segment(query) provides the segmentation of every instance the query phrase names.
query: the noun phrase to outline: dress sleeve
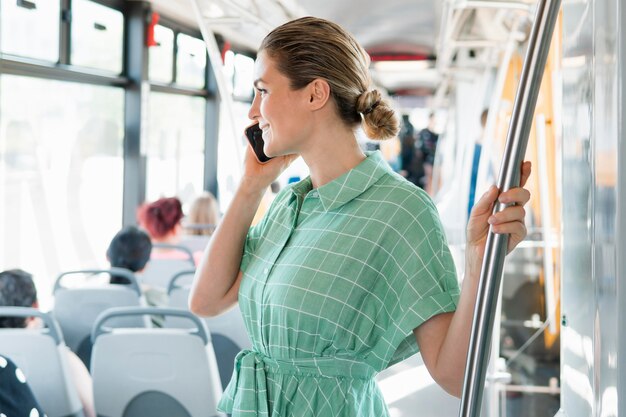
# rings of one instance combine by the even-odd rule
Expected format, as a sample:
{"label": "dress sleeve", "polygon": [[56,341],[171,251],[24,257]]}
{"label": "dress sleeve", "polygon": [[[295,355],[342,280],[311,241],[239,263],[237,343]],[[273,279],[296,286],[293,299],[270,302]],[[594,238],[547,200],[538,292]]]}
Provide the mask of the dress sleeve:
{"label": "dress sleeve", "polygon": [[392,319],[386,337],[394,352],[389,365],[399,362],[420,351],[412,330],[437,314],[455,311],[458,303],[460,292],[455,266],[436,208],[429,198],[424,198],[422,207],[411,226],[407,228],[408,247],[400,250],[407,253],[397,255],[405,258],[403,272],[390,282],[392,293],[397,294],[397,302],[392,311]]}

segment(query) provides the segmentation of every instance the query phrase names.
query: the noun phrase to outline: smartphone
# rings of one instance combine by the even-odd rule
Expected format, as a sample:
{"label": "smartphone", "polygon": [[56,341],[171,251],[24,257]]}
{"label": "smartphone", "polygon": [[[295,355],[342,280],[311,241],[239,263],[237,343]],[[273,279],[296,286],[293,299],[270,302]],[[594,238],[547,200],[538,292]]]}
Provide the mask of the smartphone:
{"label": "smartphone", "polygon": [[266,163],[272,158],[267,156],[263,151],[264,143],[262,136],[262,131],[259,127],[259,123],[255,123],[245,128],[245,135],[257,159],[261,164]]}

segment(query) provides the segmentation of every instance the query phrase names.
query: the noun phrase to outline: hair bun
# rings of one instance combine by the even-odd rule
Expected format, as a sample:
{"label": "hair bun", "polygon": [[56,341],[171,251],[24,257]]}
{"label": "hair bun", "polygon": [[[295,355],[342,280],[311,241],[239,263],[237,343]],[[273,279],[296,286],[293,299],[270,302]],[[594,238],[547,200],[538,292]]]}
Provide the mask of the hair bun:
{"label": "hair bun", "polygon": [[395,113],[387,101],[383,99],[379,91],[375,89],[363,93],[359,96],[356,106],[356,110],[363,115],[363,128],[367,136],[372,139],[387,139],[396,136],[399,131],[399,122]]}

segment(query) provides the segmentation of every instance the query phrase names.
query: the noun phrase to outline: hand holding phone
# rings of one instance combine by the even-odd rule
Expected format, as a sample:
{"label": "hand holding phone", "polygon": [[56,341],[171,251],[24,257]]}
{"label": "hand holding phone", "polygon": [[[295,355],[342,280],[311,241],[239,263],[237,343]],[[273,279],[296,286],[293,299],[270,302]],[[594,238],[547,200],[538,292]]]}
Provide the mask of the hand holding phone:
{"label": "hand holding phone", "polygon": [[264,143],[262,136],[262,131],[259,127],[259,124],[255,122],[255,123],[249,126],[245,130],[245,135],[259,163],[263,164],[267,162],[272,159],[265,154],[263,149]]}

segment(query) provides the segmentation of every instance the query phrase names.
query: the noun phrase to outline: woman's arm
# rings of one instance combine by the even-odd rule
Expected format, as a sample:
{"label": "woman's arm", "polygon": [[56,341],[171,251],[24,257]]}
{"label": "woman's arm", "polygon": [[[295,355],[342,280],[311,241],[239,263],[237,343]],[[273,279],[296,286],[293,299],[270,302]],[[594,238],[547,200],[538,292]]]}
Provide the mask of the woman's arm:
{"label": "woman's arm", "polygon": [[193,313],[203,316],[214,316],[226,310],[237,302],[237,296],[242,274],[239,269],[242,257],[244,244],[248,230],[267,186],[295,159],[295,155],[277,157],[262,165],[256,162],[248,146],[246,156],[245,173],[236,192],[233,200],[217,228],[212,236],[195,275],[189,300],[189,307]]}
{"label": "woman's arm", "polygon": [[[512,189],[498,196],[496,187],[492,187],[477,203],[472,211],[467,232],[466,263],[465,276],[457,309],[454,313],[445,313],[433,317],[414,330],[414,334],[417,340],[425,365],[436,382],[452,395],[459,397],[461,394],[475,304],[486,240],[490,224],[495,233],[509,233],[508,253],[526,237],[526,228],[524,224],[525,212],[523,206],[529,201],[530,193],[523,187],[531,171],[530,161],[522,165],[521,187]],[[501,203],[516,203],[493,216],[492,215],[493,203],[497,198]]]}

